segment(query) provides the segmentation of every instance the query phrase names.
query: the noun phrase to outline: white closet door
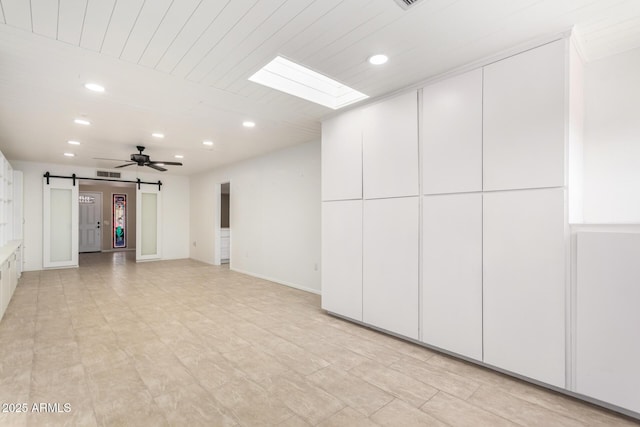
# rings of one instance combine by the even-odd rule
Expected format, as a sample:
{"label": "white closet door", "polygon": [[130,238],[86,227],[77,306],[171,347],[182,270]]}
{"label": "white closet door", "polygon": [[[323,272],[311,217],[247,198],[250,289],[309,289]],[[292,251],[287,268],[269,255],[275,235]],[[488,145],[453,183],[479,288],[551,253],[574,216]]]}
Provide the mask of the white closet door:
{"label": "white closet door", "polygon": [[418,339],[419,305],[418,295],[419,231],[419,197],[371,200],[364,201],[363,264],[363,322],[409,338]]}
{"label": "white closet door", "polygon": [[563,186],[565,182],[565,115],[566,107],[565,72],[566,40],[560,40],[499,61],[484,68],[484,115],[483,138],[484,190],[494,190],[551,187]]}
{"label": "white closet door", "polygon": [[576,392],[640,413],[640,311],[638,307],[640,296],[640,234],[600,232],[585,232],[577,234],[577,261]]}
{"label": "white closet door", "polygon": [[565,193],[562,188],[552,189],[501,192],[484,194],[483,213],[483,270],[484,362],[558,387],[565,387]]}
{"label": "white closet door", "polygon": [[142,184],[136,193],[136,260],[139,261],[161,259],[162,229],[161,211],[162,201],[161,197],[162,195],[158,185],[146,184]]}
{"label": "white closet door", "polygon": [[363,110],[363,180],[364,198],[368,199],[419,195],[418,152],[418,134],[417,93],[413,91],[406,94],[369,106]]}
{"label": "white closet door", "polygon": [[78,267],[78,231],[79,225],[78,220],[79,200],[78,181],[75,186],[72,179],[49,178],[49,185],[44,177],[43,182],[43,268]]}
{"label": "white closet door", "polygon": [[423,262],[422,313],[422,342],[478,360],[482,361],[482,193],[428,196],[423,199]]}
{"label": "white closet door", "polygon": [[361,110],[354,110],[323,122],[322,127],[322,201],[335,200],[362,199],[362,133]]}
{"label": "white closet door", "polygon": [[363,208],[361,199],[356,201],[344,201],[322,202],[322,309],[357,320],[362,322],[362,222]]}
{"label": "white closet door", "polygon": [[422,113],[423,123],[423,193],[429,194],[482,191],[482,68],[428,86],[423,89],[423,109]]}

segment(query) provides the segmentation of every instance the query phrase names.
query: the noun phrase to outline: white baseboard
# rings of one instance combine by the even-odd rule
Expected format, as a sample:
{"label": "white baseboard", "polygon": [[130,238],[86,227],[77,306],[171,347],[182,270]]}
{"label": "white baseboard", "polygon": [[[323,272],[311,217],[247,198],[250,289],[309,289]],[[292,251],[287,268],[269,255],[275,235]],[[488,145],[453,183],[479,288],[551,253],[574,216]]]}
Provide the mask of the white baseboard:
{"label": "white baseboard", "polygon": [[270,281],[275,283],[293,288],[315,294],[319,295],[322,293],[318,290],[314,289],[303,286],[293,283],[255,273],[231,267],[230,268],[231,270],[236,272],[258,278]]}

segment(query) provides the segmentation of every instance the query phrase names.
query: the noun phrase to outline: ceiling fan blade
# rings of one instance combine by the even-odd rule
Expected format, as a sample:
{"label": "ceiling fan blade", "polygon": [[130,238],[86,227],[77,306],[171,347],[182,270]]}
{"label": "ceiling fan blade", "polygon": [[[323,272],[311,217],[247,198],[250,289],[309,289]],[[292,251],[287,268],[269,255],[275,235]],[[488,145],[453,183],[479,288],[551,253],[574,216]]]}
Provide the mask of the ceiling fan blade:
{"label": "ceiling fan blade", "polygon": [[167,169],[161,167],[151,163],[150,163],[146,165],[146,166],[150,167],[159,171],[167,171]]}
{"label": "ceiling fan blade", "polygon": [[150,161],[149,164],[158,164],[167,165],[178,166],[182,166],[182,163],[180,162],[162,161]]}
{"label": "ceiling fan blade", "polygon": [[99,160],[107,160],[112,161],[125,162],[129,162],[130,160],[117,159],[107,158],[94,158],[92,159]]}
{"label": "ceiling fan blade", "polygon": [[116,168],[121,168],[129,166],[136,164],[135,162],[131,162],[129,163],[117,166],[114,167]]}

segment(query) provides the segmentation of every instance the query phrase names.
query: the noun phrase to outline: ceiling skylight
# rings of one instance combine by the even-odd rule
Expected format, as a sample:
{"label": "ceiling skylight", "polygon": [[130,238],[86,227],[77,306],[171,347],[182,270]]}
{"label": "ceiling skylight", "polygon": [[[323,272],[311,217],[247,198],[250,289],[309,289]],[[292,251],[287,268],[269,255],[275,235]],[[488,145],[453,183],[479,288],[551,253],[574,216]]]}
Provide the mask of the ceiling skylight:
{"label": "ceiling skylight", "polygon": [[333,109],[338,109],[367,98],[368,96],[319,73],[281,57],[277,57],[249,78],[249,80],[272,88],[307,100]]}

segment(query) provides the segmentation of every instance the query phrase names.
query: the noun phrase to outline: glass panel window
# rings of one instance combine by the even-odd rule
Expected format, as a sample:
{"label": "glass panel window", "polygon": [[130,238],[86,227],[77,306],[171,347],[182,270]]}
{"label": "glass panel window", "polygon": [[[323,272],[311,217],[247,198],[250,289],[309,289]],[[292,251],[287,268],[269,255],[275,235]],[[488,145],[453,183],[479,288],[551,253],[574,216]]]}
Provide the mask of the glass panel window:
{"label": "glass panel window", "polygon": [[157,194],[153,193],[142,193],[141,196],[141,241],[141,254],[142,256],[149,255],[153,255],[157,254],[157,233],[158,229],[157,206]]}
{"label": "glass panel window", "polygon": [[113,194],[113,248],[126,248],[126,194]]}
{"label": "glass panel window", "polygon": [[52,188],[50,191],[50,237],[50,257],[52,262],[71,261],[72,257],[72,229],[72,202],[72,189],[56,189]]}

